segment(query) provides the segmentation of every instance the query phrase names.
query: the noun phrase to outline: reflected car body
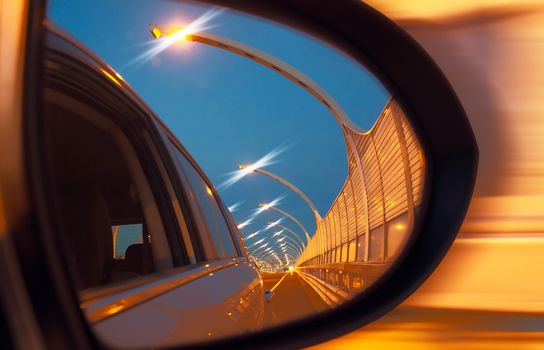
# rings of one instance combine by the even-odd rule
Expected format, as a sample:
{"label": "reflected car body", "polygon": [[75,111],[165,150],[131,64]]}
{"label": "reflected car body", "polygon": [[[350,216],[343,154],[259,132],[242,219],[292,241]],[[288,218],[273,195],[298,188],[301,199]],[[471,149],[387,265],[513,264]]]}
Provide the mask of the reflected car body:
{"label": "reflected car body", "polygon": [[[120,109],[122,104],[129,104],[132,109],[140,111],[142,116],[149,118],[148,128],[143,132],[154,138],[155,147],[151,151],[155,156],[163,181],[169,190],[168,196],[180,226],[187,226],[182,231],[183,241],[180,248],[185,250],[188,260],[163,269],[157,267],[157,272],[120,282],[108,281],[97,287],[80,291],[82,310],[99,338],[109,345],[117,347],[145,347],[168,346],[258,330],[262,327],[264,311],[264,293],[259,272],[254,264],[248,257],[233,219],[202,171],[171,132],[134,92],[120,75],[85,48],[56,29],[51,29],[46,33],[45,68],[46,91],[52,90],[70,95],[72,87],[80,91],[87,105],[98,109],[112,102]],[[187,174],[187,167],[197,179],[196,185],[203,183],[210,197],[217,199],[218,207],[222,214],[218,220],[224,220],[221,226],[230,232],[222,232],[234,240],[237,252],[235,256],[222,257],[210,251],[216,237],[206,237],[204,206],[194,188],[195,184]],[[185,192],[185,202],[174,192],[173,187]],[[183,160],[183,166],[175,162],[178,158]],[[45,93],[47,99],[54,93]]]}

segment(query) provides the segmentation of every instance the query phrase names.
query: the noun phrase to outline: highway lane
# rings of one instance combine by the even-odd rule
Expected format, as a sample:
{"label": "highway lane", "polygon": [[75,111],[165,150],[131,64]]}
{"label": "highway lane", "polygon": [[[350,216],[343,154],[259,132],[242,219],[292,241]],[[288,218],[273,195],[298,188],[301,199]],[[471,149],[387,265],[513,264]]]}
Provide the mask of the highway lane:
{"label": "highway lane", "polygon": [[280,324],[312,315],[319,312],[327,310],[329,307],[315,291],[295,272],[285,272],[287,273],[262,274],[263,282],[265,289],[272,290],[274,294],[266,308],[265,323],[269,326]]}

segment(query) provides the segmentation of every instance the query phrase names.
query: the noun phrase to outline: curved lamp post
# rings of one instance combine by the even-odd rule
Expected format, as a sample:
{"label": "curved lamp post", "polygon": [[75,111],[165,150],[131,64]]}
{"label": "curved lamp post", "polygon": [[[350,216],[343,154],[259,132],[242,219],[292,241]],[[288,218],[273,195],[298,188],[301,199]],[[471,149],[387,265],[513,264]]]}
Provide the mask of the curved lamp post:
{"label": "curved lamp post", "polygon": [[310,238],[310,237],[305,227],[295,218],[290,214],[276,207],[272,206],[268,204],[259,204],[259,206],[264,208],[273,210],[287,217],[295,223],[301,228],[305,235],[307,242],[309,242]]}
{"label": "curved lamp post", "polygon": [[[253,255],[253,258],[262,260],[263,261],[267,262],[272,265],[269,261],[274,261],[271,259],[275,259],[280,262],[280,266],[283,265],[283,262],[279,256],[278,255],[280,254],[272,251],[268,251],[270,252],[263,252]],[[293,252],[282,252],[284,251],[280,252],[284,255],[287,255],[291,257],[291,259],[296,259],[297,255],[292,253]]]}
{"label": "curved lamp post", "polygon": [[271,259],[275,259],[281,262],[281,260],[275,252],[263,252],[251,256],[254,257],[252,258],[263,260],[261,261],[269,262],[273,260]]}
{"label": "curved lamp post", "polygon": [[297,238],[298,240],[302,245],[303,249],[307,248],[306,247],[306,245],[299,235],[297,234],[292,230],[278,223],[267,222],[270,225],[276,226],[282,229],[287,231]]}
{"label": "curved lamp post", "polygon": [[[290,249],[296,256],[300,256],[302,253],[302,249],[297,245],[295,240],[291,238],[292,242],[288,241],[283,242],[283,240],[278,239],[275,241],[267,241],[270,239],[282,235],[287,238],[291,237],[284,235],[281,231],[275,233],[272,235],[261,239],[248,247],[248,254],[251,250],[250,254],[254,254],[262,248],[267,248],[263,251],[277,252],[277,246],[285,246]],[[255,248],[253,247],[259,246],[260,247]]]}
{"label": "curved lamp post", "polygon": [[[273,236],[280,236],[284,237],[280,240],[283,240],[283,238],[287,239],[294,244],[301,253],[304,249],[304,246],[302,245],[301,247],[300,242],[298,242],[293,238],[292,237],[287,235],[280,231],[277,232],[275,232]],[[280,241],[279,239],[278,241]]]}
{"label": "curved lamp post", "polygon": [[271,178],[282,184],[290,189],[302,198],[312,211],[316,222],[316,226],[322,219],[318,211],[315,206],[307,196],[297,187],[288,181],[281,177],[277,175],[264,170],[259,168],[255,168],[250,165],[240,164],[238,166],[239,169],[249,169],[253,172],[261,174]]}
{"label": "curved lamp post", "polygon": [[[267,240],[275,236],[270,236],[262,239],[256,242],[252,245],[247,248],[248,254],[255,256],[257,252],[261,253],[270,252],[277,252],[277,244],[279,243],[279,249],[283,246],[292,251],[293,255],[297,257],[301,255],[302,251],[299,251],[298,247],[292,243],[287,241],[285,242],[276,242],[272,243]],[[276,243],[276,247],[272,244]]]}
{"label": "curved lamp post", "polygon": [[286,241],[284,242],[280,242],[281,244],[279,245],[280,249],[285,250],[290,250],[294,255],[299,256],[300,256],[301,253],[298,248],[290,242]]}

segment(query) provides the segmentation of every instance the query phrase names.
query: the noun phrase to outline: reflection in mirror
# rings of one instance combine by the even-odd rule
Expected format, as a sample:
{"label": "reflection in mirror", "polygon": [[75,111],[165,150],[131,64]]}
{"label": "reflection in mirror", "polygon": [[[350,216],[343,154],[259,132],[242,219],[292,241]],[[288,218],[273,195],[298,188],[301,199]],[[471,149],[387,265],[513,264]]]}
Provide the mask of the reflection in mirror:
{"label": "reflection in mirror", "polygon": [[[97,338],[109,345],[125,348],[174,346],[252,332],[325,312],[360,294],[381,278],[401,254],[417,222],[424,186],[425,161],[421,146],[401,106],[367,69],[325,44],[286,28],[228,11],[177,2],[121,1],[102,5],[77,0],[67,7],[61,1],[51,1],[46,45],[44,125],[46,148],[61,228],[59,233],[81,302],[81,308]],[[128,5],[133,11],[122,18],[107,18],[106,13],[120,13]],[[134,90],[155,110],[145,106]],[[70,39],[68,32],[86,46]]]}

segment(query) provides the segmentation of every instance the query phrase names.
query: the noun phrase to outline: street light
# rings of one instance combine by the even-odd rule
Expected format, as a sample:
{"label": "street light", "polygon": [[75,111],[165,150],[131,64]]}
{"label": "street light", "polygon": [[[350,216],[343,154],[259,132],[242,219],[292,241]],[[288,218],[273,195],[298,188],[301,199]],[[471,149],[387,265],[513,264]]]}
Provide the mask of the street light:
{"label": "street light", "polygon": [[[283,263],[276,252],[272,251],[268,251],[270,252],[262,252],[255,254],[252,255],[255,259],[259,259],[264,261],[268,261],[272,258],[274,258],[280,262],[280,265],[283,265]],[[285,253],[284,251],[284,255],[288,254],[289,255],[295,260],[298,255],[291,252]]]}
{"label": "street light", "polygon": [[282,184],[290,189],[302,198],[307,205],[309,206],[313,213],[316,222],[316,226],[322,219],[318,211],[315,206],[307,196],[297,187],[288,181],[283,178],[279,176],[259,168],[257,168],[251,165],[239,164],[238,167],[240,169],[248,169],[253,172],[261,174],[271,178]]}
{"label": "street light", "polygon": [[284,250],[288,249],[292,251],[295,255],[299,256],[301,255],[301,251],[294,245],[291,242],[285,241],[283,245],[280,245],[280,249]]}
{"label": "street light", "polygon": [[[297,224],[302,230],[304,232],[307,242],[309,242],[310,238],[310,237],[307,231],[303,225],[295,218],[290,214],[276,207],[269,204],[259,204],[259,206],[264,208],[273,210],[287,217]],[[274,225],[277,225],[277,223],[273,223]]]}
{"label": "street light", "polygon": [[[300,256],[302,253],[302,249],[296,244],[297,242],[289,236],[285,235],[281,232],[276,232],[271,236],[263,238],[248,247],[248,252],[251,250],[253,253],[263,248],[269,247],[264,251],[271,250],[269,251],[275,250],[272,245],[275,244],[267,240],[275,237],[279,235],[282,235],[287,238],[291,239],[291,241],[285,241],[285,243],[280,242],[277,240],[274,242],[280,244],[280,248],[282,245],[288,244],[288,247],[292,248],[292,249],[296,256]],[[258,244],[260,247],[255,248]],[[262,246],[261,243],[265,243]]]}
{"label": "street light", "polygon": [[[274,223],[273,226],[276,226],[282,229],[287,231],[296,237],[302,245],[304,250],[306,246],[304,242],[300,237],[298,234],[297,234],[292,230],[278,223]],[[269,222],[269,224],[273,224],[271,223]]]}
{"label": "street light", "polygon": [[[276,232],[275,232],[273,236],[281,236],[283,237],[281,240],[285,239],[289,239],[291,242],[295,244],[298,249],[302,252],[304,249],[304,245],[301,246],[295,239],[290,236],[287,235],[282,232],[284,230]],[[280,241],[280,239],[278,239],[278,243]]]}
{"label": "street light", "polygon": [[[256,248],[254,248],[257,244],[252,245],[248,250],[248,253],[253,256],[257,256],[261,254],[276,253],[276,251],[280,250],[284,253],[288,252],[294,256],[295,258],[301,255],[302,251],[294,244],[288,241],[284,242],[275,242],[281,244],[273,246],[268,242]],[[272,239],[275,236],[267,237]],[[263,248],[267,248],[263,250]]]}
{"label": "street light", "polygon": [[[269,241],[263,244],[258,247],[254,247],[256,246],[264,241],[266,238],[265,238],[247,248],[249,254],[255,256],[258,252],[262,253],[271,252],[275,252],[277,249],[277,247],[273,247]],[[293,254],[297,257],[301,255],[302,251],[299,250],[293,243],[289,242],[284,243],[279,245],[279,248],[285,247],[285,249],[291,250]],[[272,236],[267,238],[273,238]]]}
{"label": "street light", "polygon": [[272,259],[272,258],[279,259],[278,255],[274,252],[259,252],[261,253],[252,254],[252,258],[253,257],[256,259],[260,259],[264,261],[268,261]]}
{"label": "street light", "polygon": [[[265,251],[273,250],[271,249],[273,248],[269,246],[269,243],[266,243],[256,248],[253,248],[253,250],[251,247],[247,249],[248,253],[248,254],[255,253],[255,252],[260,250],[264,248],[266,248]],[[251,248],[252,250],[250,251]]]}
{"label": "street light", "polygon": [[320,86],[310,78],[292,66],[281,60],[267,53],[236,41],[213,34],[203,32],[198,26],[177,27],[175,26],[167,27],[154,24],[148,27],[154,39],[158,39],[163,40],[163,38],[174,41],[183,40],[204,44],[232,52],[264,66],[282,75],[304,89],[318,100],[323,105],[327,108],[343,129],[346,128],[359,132],[366,132],[352,122],[338,102]]}

